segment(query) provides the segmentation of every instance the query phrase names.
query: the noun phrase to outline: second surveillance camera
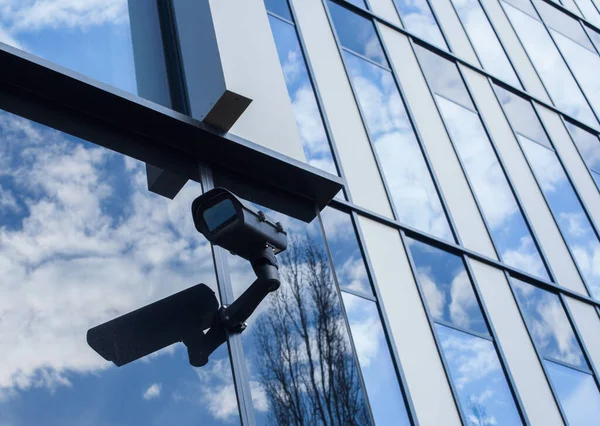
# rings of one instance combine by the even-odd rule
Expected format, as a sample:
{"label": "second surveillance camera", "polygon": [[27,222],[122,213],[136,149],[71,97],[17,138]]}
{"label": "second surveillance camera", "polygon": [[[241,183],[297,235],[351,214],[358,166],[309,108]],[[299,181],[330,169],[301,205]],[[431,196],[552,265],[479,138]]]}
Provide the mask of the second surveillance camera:
{"label": "second surveillance camera", "polygon": [[196,229],[201,233],[211,242],[226,249],[235,254],[248,260],[259,250],[267,245],[271,246],[276,254],[287,248],[287,234],[279,223],[274,223],[266,218],[263,212],[256,210],[238,198],[231,192],[223,188],[215,188],[196,198],[192,204],[192,214]]}

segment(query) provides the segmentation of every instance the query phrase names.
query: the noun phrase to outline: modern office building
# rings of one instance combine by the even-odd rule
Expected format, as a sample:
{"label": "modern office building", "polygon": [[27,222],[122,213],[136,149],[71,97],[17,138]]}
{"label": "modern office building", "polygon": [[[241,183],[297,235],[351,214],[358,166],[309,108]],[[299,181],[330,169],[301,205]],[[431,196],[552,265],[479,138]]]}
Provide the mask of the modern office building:
{"label": "modern office building", "polygon": [[[600,425],[600,0],[52,0],[0,0],[0,391],[0,425],[477,425]],[[201,282],[211,286],[223,305],[231,303],[255,278],[248,262],[208,243],[193,227],[190,202],[204,191],[220,186],[228,188],[284,225],[290,247],[278,256],[283,285],[260,305],[242,334],[232,334],[203,368],[190,367],[184,345],[176,344],[119,369],[103,359],[85,343],[88,328]]]}

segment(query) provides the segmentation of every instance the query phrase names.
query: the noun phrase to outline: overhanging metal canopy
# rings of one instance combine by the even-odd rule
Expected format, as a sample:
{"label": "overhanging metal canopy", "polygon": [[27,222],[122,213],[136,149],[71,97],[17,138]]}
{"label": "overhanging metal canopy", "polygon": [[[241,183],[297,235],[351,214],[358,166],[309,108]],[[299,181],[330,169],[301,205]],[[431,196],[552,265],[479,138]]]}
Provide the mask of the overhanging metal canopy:
{"label": "overhanging metal canopy", "polygon": [[22,51],[0,43],[0,108],[64,132],[194,180],[199,180],[198,164],[203,163],[215,169],[217,185],[221,181],[232,187],[258,194],[256,201],[307,221],[315,217],[314,204],[321,210],[343,188],[341,179],[244,139],[220,131],[192,118],[89,78]]}

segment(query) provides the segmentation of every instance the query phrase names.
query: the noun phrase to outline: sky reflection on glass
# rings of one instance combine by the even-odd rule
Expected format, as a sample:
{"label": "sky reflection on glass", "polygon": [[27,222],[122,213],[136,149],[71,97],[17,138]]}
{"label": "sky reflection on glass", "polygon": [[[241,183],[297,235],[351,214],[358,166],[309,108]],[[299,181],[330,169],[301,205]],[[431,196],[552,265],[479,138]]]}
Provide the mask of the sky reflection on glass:
{"label": "sky reflection on glass", "polygon": [[[267,297],[248,321],[248,328],[242,336],[257,424],[286,424],[367,425],[371,424],[357,366],[343,315],[342,304],[331,273],[331,269],[318,219],[307,224],[271,211],[265,213],[274,220],[281,222],[288,233],[288,249],[278,256],[282,281],[280,289]],[[232,283],[236,297],[255,279],[248,262],[236,256],[228,255]],[[361,347],[358,352],[370,349]]]}
{"label": "sky reflection on glass", "polygon": [[591,0],[576,0],[576,3],[579,7],[583,13],[585,18],[591,23],[597,26],[600,26],[600,12],[596,9]]}
{"label": "sky reflection on glass", "polygon": [[595,47],[597,52],[600,52],[600,33],[599,33],[585,25],[585,29],[593,43]]}
{"label": "sky reflection on glass", "polygon": [[355,52],[383,66],[388,67],[388,64],[373,25],[371,21],[329,0],[328,3],[329,8],[336,32],[342,46]]}
{"label": "sky reflection on glass", "polygon": [[400,221],[419,230],[447,240],[453,240],[449,225],[436,190],[400,96],[398,89],[390,72],[374,65],[348,52],[343,53],[371,139],[378,156],[382,171],[386,179]]}
{"label": "sky reflection on glass", "polygon": [[555,152],[532,141],[518,134],[518,138],[545,197],[562,234],[573,255],[578,266],[592,294],[596,299],[600,299],[600,242],[564,170],[561,165]]}
{"label": "sky reflection on glass", "polygon": [[488,330],[479,305],[475,297],[470,279],[461,258],[455,255],[418,241],[408,238],[408,244],[416,269],[419,282],[425,296],[430,313],[434,319],[450,324],[463,329],[472,331],[488,336]]}
{"label": "sky reflection on glass", "polygon": [[342,290],[348,290],[371,296],[373,294],[363,258],[360,249],[354,228],[349,214],[327,207],[321,212],[321,216],[337,279],[339,285]]}
{"label": "sky reflection on glass", "polygon": [[590,50],[594,51],[594,49],[590,41],[586,35],[580,23],[556,8],[542,0],[535,0],[534,3],[538,10],[544,22],[548,27],[553,29]]}
{"label": "sky reflection on glass", "polygon": [[240,424],[227,349],[223,347],[213,354],[208,365],[200,370],[190,367],[184,345],[177,344],[123,368],[116,368],[89,348],[85,339],[86,329],[201,282],[217,290],[210,245],[195,230],[189,208],[191,201],[201,193],[200,185],[190,181],[172,201],[147,191],[145,164],[8,113],[0,114],[0,295],[0,334],[5,351],[0,356],[0,424],[65,425],[174,423],[180,425],[195,425],[200,417],[206,425]]}
{"label": "sky reflection on glass", "polygon": [[595,420],[600,419],[600,395],[596,384],[592,376],[555,363],[550,361],[545,361],[544,363],[556,392],[561,405],[565,413],[570,426],[587,426],[593,423]]}
{"label": "sky reflection on glass", "polygon": [[407,413],[393,363],[375,303],[350,294],[342,292],[343,299],[357,353],[375,422],[377,426],[387,425],[392,426],[409,426],[410,422]]}
{"label": "sky reflection on glass", "polygon": [[400,15],[403,24],[406,29],[435,46],[447,51],[450,51],[430,7],[427,0],[394,0]]}
{"label": "sky reflection on glass", "polygon": [[[476,113],[442,96],[436,95],[437,104],[472,187],[488,226],[493,240],[501,258],[507,264],[542,278],[549,279],[540,255],[492,146],[479,117]],[[417,51],[428,82],[435,82],[432,87],[434,91],[445,81],[452,81],[452,90],[444,90],[448,94],[457,94],[463,103],[468,93],[455,65],[439,57],[436,61],[429,59],[436,54],[420,47]],[[442,60],[452,67],[442,67],[436,66]],[[448,76],[440,75],[442,71],[452,74]]]}
{"label": "sky reflection on glass", "polygon": [[502,4],[507,15],[534,65],[555,105],[566,113],[591,126],[598,128],[598,123],[585,99],[548,33],[542,23],[503,1]]}
{"label": "sky reflection on glass", "polygon": [[308,164],[335,175],[338,174],[334,161],[326,132],[313,89],[304,57],[302,53],[294,26],[270,15],[269,20],[274,38],[296,120]]}
{"label": "sky reflection on glass", "polygon": [[13,46],[90,77],[134,94],[137,92],[127,0],[78,2],[76,7],[65,1],[42,2],[29,0],[9,0],[3,2],[0,17],[0,42]]}
{"label": "sky reflection on glass", "polygon": [[581,128],[566,121],[566,126],[585,163],[591,171],[592,175],[600,173],[600,140],[597,135],[592,134]]}
{"label": "sky reflection on glass", "polygon": [[523,424],[508,385],[492,342],[436,323],[435,327],[439,337],[448,368],[458,394],[460,404],[469,426],[518,425]]}
{"label": "sky reflection on glass", "polygon": [[528,328],[537,347],[543,357],[557,360],[580,368],[587,369],[587,363],[565,312],[557,295],[546,291],[512,277],[513,286],[518,303]]}
{"label": "sky reflection on glass", "polygon": [[484,69],[508,83],[518,88],[522,87],[513,68],[508,59],[480,3],[476,0],[452,0],[452,2]]}
{"label": "sky reflection on glass", "polygon": [[293,21],[289,7],[288,0],[264,0],[265,6],[267,10],[273,13],[290,21]]}

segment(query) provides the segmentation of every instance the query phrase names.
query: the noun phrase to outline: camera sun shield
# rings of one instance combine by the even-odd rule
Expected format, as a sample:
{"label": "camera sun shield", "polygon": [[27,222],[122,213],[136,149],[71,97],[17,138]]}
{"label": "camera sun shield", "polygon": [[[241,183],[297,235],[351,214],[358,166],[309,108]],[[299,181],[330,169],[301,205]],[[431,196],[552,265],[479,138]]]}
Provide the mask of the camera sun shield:
{"label": "camera sun shield", "polygon": [[256,251],[268,244],[274,249],[275,253],[281,252],[287,248],[287,235],[281,226],[268,220],[263,213],[254,209],[239,199],[231,192],[223,188],[215,188],[196,198],[192,204],[192,214],[196,229],[210,241],[245,259],[249,260]]}

